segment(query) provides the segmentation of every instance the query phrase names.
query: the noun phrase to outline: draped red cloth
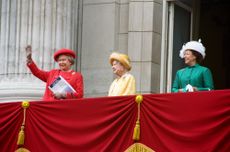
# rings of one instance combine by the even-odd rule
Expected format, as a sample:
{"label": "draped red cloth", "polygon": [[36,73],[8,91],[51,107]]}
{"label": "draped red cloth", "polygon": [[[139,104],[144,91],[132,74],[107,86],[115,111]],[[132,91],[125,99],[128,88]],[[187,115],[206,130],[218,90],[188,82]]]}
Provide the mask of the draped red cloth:
{"label": "draped red cloth", "polygon": [[[89,98],[74,100],[59,101],[47,102],[43,101],[37,102],[30,102],[30,105],[26,112],[25,137],[25,142],[23,146],[32,152],[72,152],[79,151],[84,152],[88,151],[107,152],[113,152],[124,151],[135,142],[132,139],[133,131],[137,117],[137,104],[135,101],[135,96],[124,96],[122,97],[107,97]],[[162,94],[151,94],[143,95],[143,101],[141,105],[140,119],[141,133],[139,142],[149,147],[157,152],[176,152],[180,151],[187,152],[226,152],[230,151],[230,90],[220,90],[218,91],[186,93]],[[17,139],[23,119],[23,109],[20,102],[14,103],[0,103],[0,152],[13,152],[18,148],[17,143]]]}

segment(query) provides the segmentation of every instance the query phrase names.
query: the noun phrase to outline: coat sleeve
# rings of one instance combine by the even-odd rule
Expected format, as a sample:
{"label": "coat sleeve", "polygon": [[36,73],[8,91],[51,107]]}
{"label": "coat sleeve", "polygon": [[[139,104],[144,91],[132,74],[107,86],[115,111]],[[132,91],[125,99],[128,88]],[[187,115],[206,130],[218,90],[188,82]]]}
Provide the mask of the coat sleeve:
{"label": "coat sleeve", "polygon": [[124,86],[124,90],[123,90],[121,95],[133,95],[136,93],[136,89],[135,78],[133,76],[129,76],[131,77],[128,77],[124,83],[125,87]]}
{"label": "coat sleeve", "polygon": [[173,82],[172,91],[173,92],[178,92],[179,90],[179,75],[177,71],[175,78]]}
{"label": "coat sleeve", "polygon": [[77,92],[73,93],[67,93],[66,95],[66,99],[77,98],[82,98],[84,95],[84,91],[83,76],[79,73],[78,73],[74,75],[73,78],[74,80],[71,85],[75,90]]}
{"label": "coat sleeve", "polygon": [[115,79],[111,84],[109,88],[108,95],[108,96],[112,96],[113,95],[113,91],[112,93],[115,83]]}
{"label": "coat sleeve", "polygon": [[211,71],[207,68],[203,73],[202,75],[203,77],[203,87],[198,87],[197,89],[200,91],[207,91],[215,89],[214,88],[212,75]]}
{"label": "coat sleeve", "polygon": [[34,76],[35,76],[41,80],[45,82],[47,82],[48,76],[49,76],[49,72],[48,71],[44,71],[38,68],[36,64],[35,64],[33,60],[32,62],[27,64],[28,67]]}
{"label": "coat sleeve", "polygon": [[177,71],[176,74],[175,79],[174,79],[171,92],[179,92],[179,89],[182,89],[182,92],[186,92],[186,89],[185,88],[181,88],[180,84],[180,80],[179,71]]}

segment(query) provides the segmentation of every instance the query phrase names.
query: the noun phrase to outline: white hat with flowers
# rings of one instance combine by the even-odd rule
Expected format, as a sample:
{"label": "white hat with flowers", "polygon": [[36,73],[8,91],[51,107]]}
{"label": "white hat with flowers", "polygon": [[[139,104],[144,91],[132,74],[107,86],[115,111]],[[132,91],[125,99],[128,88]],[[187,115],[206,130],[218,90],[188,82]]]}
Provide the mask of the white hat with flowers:
{"label": "white hat with flowers", "polygon": [[201,54],[204,60],[206,54],[205,53],[205,48],[201,42],[201,39],[197,40],[199,41],[192,41],[188,42],[182,46],[182,50],[181,48],[179,56],[182,58],[184,58],[184,54],[186,50],[192,50],[197,52]]}

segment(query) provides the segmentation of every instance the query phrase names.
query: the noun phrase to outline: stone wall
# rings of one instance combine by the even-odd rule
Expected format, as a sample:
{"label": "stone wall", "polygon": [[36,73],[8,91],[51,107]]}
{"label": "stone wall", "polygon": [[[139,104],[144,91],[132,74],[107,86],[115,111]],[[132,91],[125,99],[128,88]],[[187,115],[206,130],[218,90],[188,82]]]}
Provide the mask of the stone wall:
{"label": "stone wall", "polygon": [[27,0],[20,1],[14,0],[0,0],[1,11],[0,18],[1,23],[0,30],[0,73],[0,101],[13,100],[22,100],[26,99],[31,100],[35,100],[40,99],[43,94],[45,84],[30,74],[26,65],[25,48],[28,44],[32,45],[33,51],[33,58],[39,67],[45,70],[49,70],[57,66],[53,60],[53,53],[60,48],[65,47],[77,50],[78,43],[77,39],[78,33],[77,29],[78,11],[78,1],[72,0],[33,0],[35,1]]}
{"label": "stone wall", "polygon": [[109,55],[114,51],[119,51],[129,55],[132,63],[132,68],[131,72],[136,78],[138,93],[148,93],[159,92],[160,88],[160,63],[161,39],[162,17],[162,0],[66,0],[36,0],[32,1],[28,0],[19,1],[13,0],[1,0],[1,4],[0,53],[0,100],[4,101],[9,100],[24,100],[22,99],[35,100],[40,99],[43,93],[45,84],[30,74],[25,64],[25,53],[24,49],[27,44],[31,44],[33,48],[33,57],[38,66],[46,71],[57,67],[52,57],[54,52],[58,49],[64,47],[70,48],[76,50],[77,56],[77,63],[74,70],[82,72],[84,79],[85,93],[85,97],[103,96],[107,94],[110,85],[114,78],[109,61]]}

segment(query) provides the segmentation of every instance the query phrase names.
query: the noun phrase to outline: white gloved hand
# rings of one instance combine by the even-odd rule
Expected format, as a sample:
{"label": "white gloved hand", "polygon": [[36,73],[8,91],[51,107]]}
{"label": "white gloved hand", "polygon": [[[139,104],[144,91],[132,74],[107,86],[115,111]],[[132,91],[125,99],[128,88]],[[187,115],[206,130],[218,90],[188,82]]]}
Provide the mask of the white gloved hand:
{"label": "white gloved hand", "polygon": [[54,97],[57,99],[65,99],[66,97],[66,93],[62,93],[56,92],[58,93],[54,93]]}
{"label": "white gloved hand", "polygon": [[185,88],[187,92],[194,92],[193,86],[189,84],[185,86],[187,87]]}

